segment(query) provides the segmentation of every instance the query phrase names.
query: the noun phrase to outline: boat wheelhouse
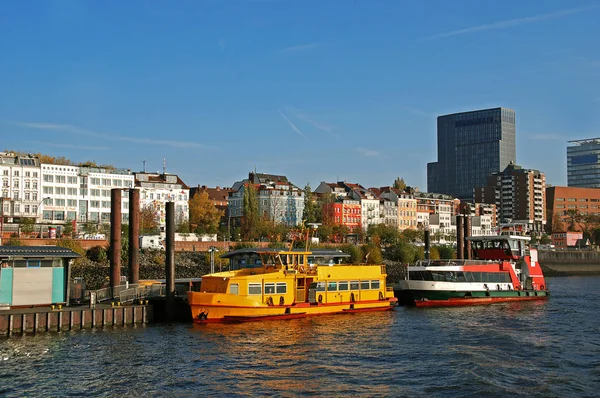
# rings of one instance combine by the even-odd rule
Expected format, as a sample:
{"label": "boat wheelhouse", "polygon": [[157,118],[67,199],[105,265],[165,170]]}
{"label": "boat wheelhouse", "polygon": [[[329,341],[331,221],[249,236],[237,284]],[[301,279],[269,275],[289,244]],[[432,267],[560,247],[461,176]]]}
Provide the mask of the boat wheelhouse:
{"label": "boat wheelhouse", "polygon": [[386,272],[385,265],[349,265],[343,263],[349,256],[339,251],[331,250],[321,251],[268,249],[240,249],[221,256],[230,260],[229,270],[203,276],[201,292],[188,292],[188,300],[194,321],[199,323],[210,322],[236,322],[258,320],[283,319],[317,315],[389,310],[393,308],[397,302],[392,288],[386,288]]}
{"label": "boat wheelhouse", "polygon": [[509,235],[466,237],[471,245],[471,259],[424,260],[407,267],[406,278],[396,286],[395,291],[400,303],[418,306],[449,306],[483,304],[512,301],[547,299],[549,293],[537,255],[537,250],[529,247],[530,238],[526,236]]}

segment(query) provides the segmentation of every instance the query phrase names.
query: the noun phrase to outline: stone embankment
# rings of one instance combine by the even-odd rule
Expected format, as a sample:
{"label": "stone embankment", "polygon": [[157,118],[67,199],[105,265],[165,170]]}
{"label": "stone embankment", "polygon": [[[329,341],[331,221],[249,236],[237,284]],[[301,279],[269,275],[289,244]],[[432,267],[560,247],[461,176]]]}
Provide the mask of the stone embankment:
{"label": "stone embankment", "polygon": [[558,250],[554,251],[539,251],[539,261],[542,266],[545,276],[566,276],[589,275],[600,275],[600,252],[589,250]]}

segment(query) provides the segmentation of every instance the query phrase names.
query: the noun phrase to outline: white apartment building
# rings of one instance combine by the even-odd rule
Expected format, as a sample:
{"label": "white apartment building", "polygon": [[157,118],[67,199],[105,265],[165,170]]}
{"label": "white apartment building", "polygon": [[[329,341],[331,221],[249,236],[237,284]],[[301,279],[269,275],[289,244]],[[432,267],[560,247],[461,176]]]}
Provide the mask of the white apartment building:
{"label": "white apartment building", "polygon": [[251,172],[248,179],[236,182],[232,187],[233,191],[229,193],[228,204],[229,215],[237,224],[243,215],[243,202],[244,192],[249,184],[254,185],[257,191],[258,214],[269,219],[278,224],[282,224],[291,227],[301,224],[304,208],[304,191],[293,184],[284,176],[282,176]]}
{"label": "white apartment building", "polygon": [[39,159],[31,155],[25,156],[19,156],[13,153],[0,152],[0,176],[1,180],[0,203],[0,224],[11,223],[23,217],[32,218],[38,218],[41,194],[41,177]]}
{"label": "white apartment building", "polygon": [[[70,166],[50,164],[41,164],[42,178],[42,223],[62,223],[74,220],[78,223],[91,223],[100,224],[110,222],[111,206],[111,192],[112,188],[128,189],[132,187],[134,179],[131,171],[83,166]],[[128,223],[128,196],[126,192],[122,197],[122,223]]]}
{"label": "white apartment building", "polygon": [[135,174],[135,187],[140,190],[140,210],[150,207],[153,210],[158,221],[160,232],[166,232],[166,202],[174,202],[175,218],[175,225],[189,221],[189,188],[177,175],[165,173],[152,173],[140,172]]}

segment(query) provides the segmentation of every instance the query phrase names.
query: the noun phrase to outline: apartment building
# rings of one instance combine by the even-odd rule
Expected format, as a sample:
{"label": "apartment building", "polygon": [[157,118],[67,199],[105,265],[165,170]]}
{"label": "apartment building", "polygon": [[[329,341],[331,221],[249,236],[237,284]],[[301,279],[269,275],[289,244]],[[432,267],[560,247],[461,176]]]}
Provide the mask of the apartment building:
{"label": "apartment building", "polygon": [[0,225],[6,223],[18,222],[22,217],[31,218],[40,218],[39,207],[41,203],[41,175],[39,159],[31,155],[23,156],[12,153],[4,152],[0,152],[0,174],[1,178],[0,213]]}
{"label": "apartment building", "polygon": [[331,194],[337,197],[347,197],[360,203],[361,211],[361,226],[364,231],[368,230],[369,226],[379,224],[381,221],[380,206],[379,199],[375,193],[365,188],[359,184],[349,183],[340,181],[336,183],[329,183],[323,182],[313,191],[318,194]]}
{"label": "apartment building", "polygon": [[149,208],[153,210],[158,222],[160,232],[166,232],[166,202],[174,202],[175,218],[175,225],[189,221],[189,188],[177,175],[164,172],[162,174],[156,173],[138,172],[134,173],[135,183],[135,187],[140,190],[140,209]]}
{"label": "apartment building", "polygon": [[293,184],[284,176],[270,174],[250,172],[248,178],[233,184],[231,192],[229,192],[228,200],[229,216],[235,225],[239,225],[240,220],[244,216],[243,209],[244,192],[251,185],[256,189],[258,210],[260,215],[269,219],[278,224],[282,224],[291,227],[301,224],[304,207],[304,191]]}
{"label": "apartment building", "polygon": [[538,232],[543,231],[546,221],[545,201],[546,193],[546,181],[545,174],[537,170],[525,169],[511,162],[502,172],[490,174],[486,186],[476,188],[474,194],[474,201],[496,205],[498,214],[499,223],[525,223],[529,225],[529,230]]}

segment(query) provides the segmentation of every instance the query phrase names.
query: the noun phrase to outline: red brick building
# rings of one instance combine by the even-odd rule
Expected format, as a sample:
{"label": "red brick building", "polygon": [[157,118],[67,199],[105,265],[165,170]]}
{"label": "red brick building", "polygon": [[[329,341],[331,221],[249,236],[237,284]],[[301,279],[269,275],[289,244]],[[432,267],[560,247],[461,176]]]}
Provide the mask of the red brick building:
{"label": "red brick building", "polygon": [[570,229],[581,232],[582,228],[581,222],[576,222],[573,218],[571,214],[576,214],[583,216],[592,214],[600,217],[600,188],[590,188],[568,187],[555,186],[546,188],[547,205],[546,210],[548,222],[551,226],[551,232],[565,232]]}

